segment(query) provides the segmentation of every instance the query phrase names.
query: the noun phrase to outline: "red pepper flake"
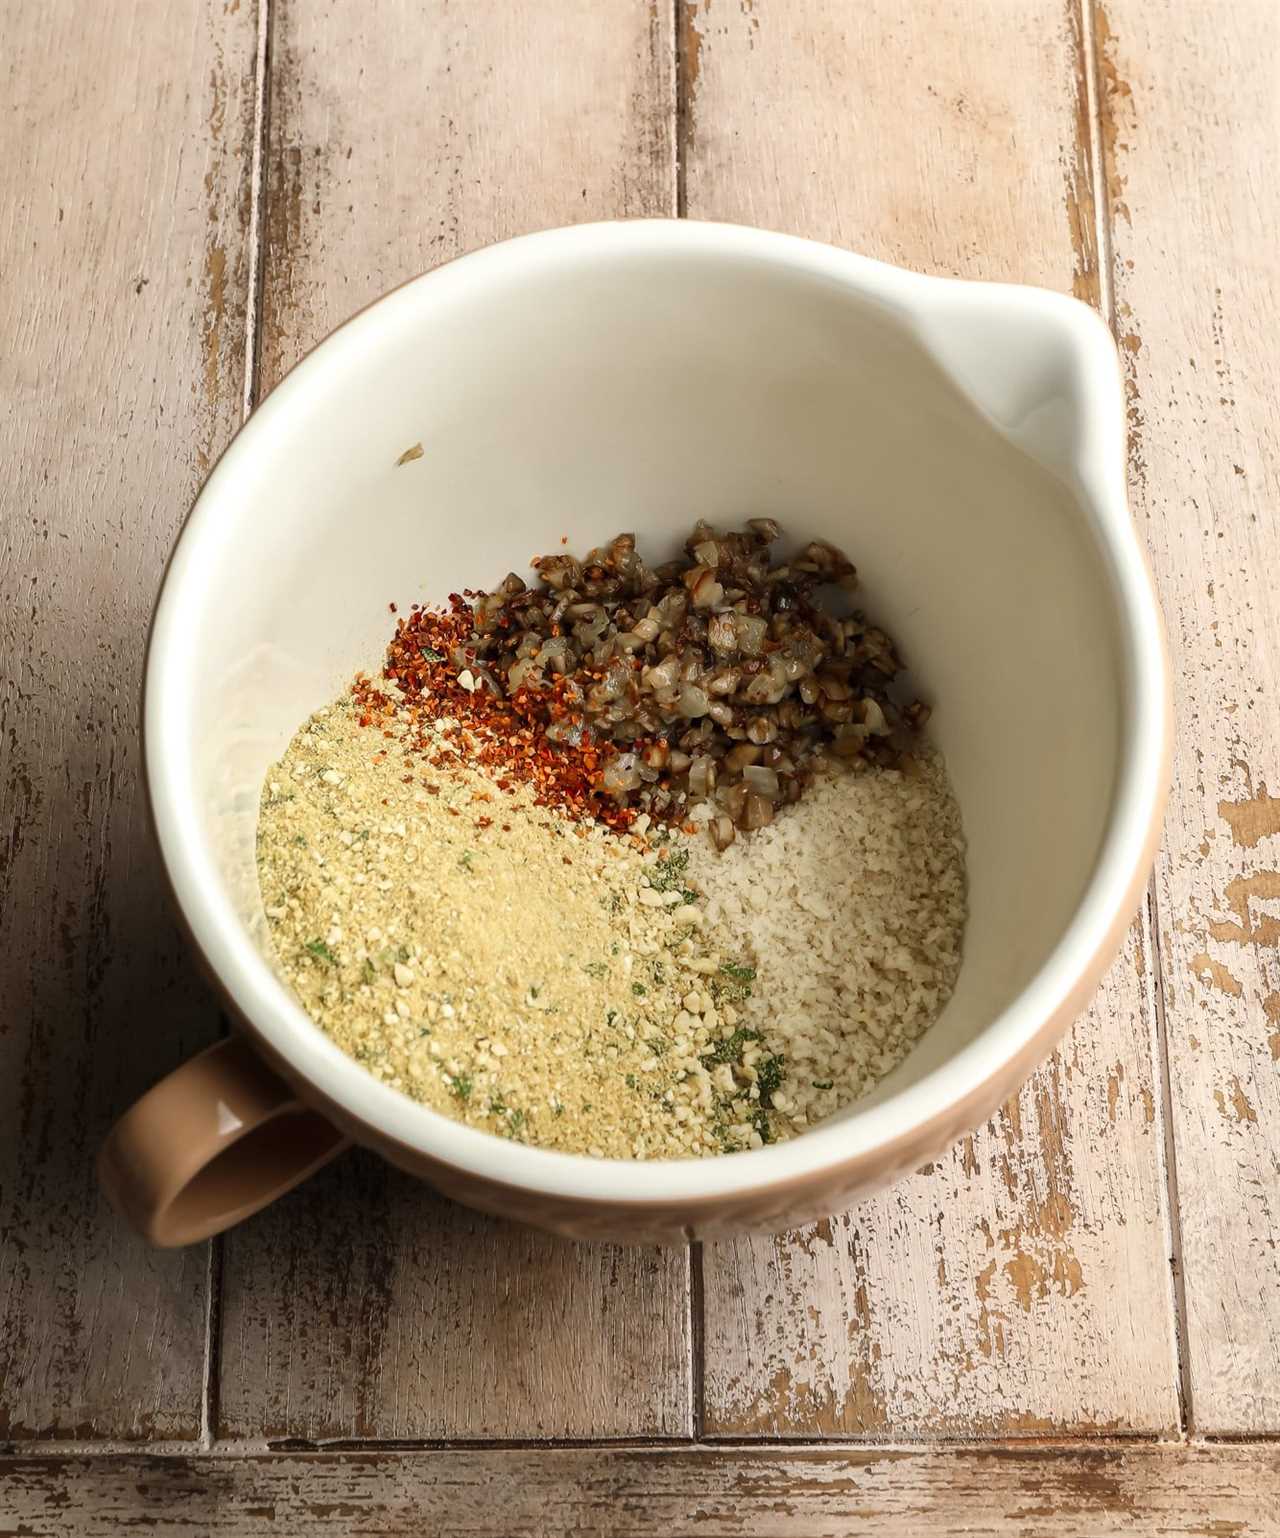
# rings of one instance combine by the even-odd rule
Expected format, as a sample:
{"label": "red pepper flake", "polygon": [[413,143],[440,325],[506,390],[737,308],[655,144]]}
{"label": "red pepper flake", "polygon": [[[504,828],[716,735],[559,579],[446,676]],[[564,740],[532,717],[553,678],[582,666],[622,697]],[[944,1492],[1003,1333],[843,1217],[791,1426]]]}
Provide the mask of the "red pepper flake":
{"label": "red pepper flake", "polygon": [[[558,809],[574,819],[594,819],[621,833],[630,827],[638,813],[617,803],[603,791],[603,772],[620,750],[614,743],[595,740],[581,715],[579,686],[565,676],[536,687],[521,688],[508,700],[483,689],[468,692],[459,685],[452,658],[466,651],[475,634],[470,594],[452,595],[446,609],[415,608],[408,617],[398,620],[382,676],[399,687],[405,704],[399,707],[367,679],[358,679],[352,691],[358,705],[371,715],[381,712],[383,721],[398,708],[419,726],[409,741],[438,770],[463,758],[493,773],[499,789],[510,792],[519,784],[531,791],[534,804]],[[574,747],[546,735],[553,725],[583,726],[583,741]],[[432,740],[426,728],[443,717],[449,720]],[[446,735],[454,746],[442,748],[438,737]]]}
{"label": "red pepper flake", "polygon": [[475,820],[475,826],[482,831],[492,826],[493,818],[483,815]]}
{"label": "red pepper flake", "polygon": [[459,816],[460,814],[456,808],[451,806],[446,809],[450,815]]}
{"label": "red pepper flake", "polygon": [[573,863],[570,857],[566,855],[562,856],[562,863],[568,866],[572,866]]}
{"label": "red pepper flake", "polygon": [[502,823],[501,826],[501,830],[508,833],[512,831],[510,823]]}
{"label": "red pepper flake", "polygon": [[393,602],[389,602],[388,606],[389,610],[392,614],[398,613],[396,604]]}

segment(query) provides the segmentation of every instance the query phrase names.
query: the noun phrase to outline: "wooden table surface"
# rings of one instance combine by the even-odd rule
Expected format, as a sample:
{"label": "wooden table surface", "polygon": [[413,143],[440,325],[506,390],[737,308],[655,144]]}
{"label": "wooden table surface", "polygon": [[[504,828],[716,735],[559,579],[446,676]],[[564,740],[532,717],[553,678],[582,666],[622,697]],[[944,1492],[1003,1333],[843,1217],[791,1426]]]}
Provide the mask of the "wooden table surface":
{"label": "wooden table surface", "polygon": [[[0,1534],[222,1533],[1013,1534],[1280,1532],[1280,260],[1280,6],[1266,0],[757,0],[109,0],[0,7],[0,506]],[[778,1239],[635,1251],[563,1243],[452,1207],[369,1156],[352,1155],[225,1239],[177,1253],[150,1253],[105,1208],[91,1161],[105,1127],[148,1084],[222,1029],[166,908],[140,794],[137,704],[145,627],[164,560],[196,487],[249,408],[336,322],[407,276],[481,244],[544,226],[638,215],[725,219],[793,231],[931,272],[1045,284],[1098,305],[1116,330],[1128,383],[1131,499],[1165,605],[1176,675],[1176,777],[1162,855],[1122,957],[1061,1050],[997,1116],[937,1162],[848,1214]]]}

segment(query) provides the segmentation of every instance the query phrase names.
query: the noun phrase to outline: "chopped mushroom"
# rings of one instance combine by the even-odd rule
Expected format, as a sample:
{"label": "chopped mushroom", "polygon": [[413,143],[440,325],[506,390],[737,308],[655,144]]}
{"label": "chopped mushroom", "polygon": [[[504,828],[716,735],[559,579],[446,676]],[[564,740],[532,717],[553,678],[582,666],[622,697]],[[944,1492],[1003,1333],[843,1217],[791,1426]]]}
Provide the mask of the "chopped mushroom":
{"label": "chopped mushroom", "polygon": [[490,593],[468,593],[474,632],[453,656],[459,677],[497,694],[562,748],[597,755],[599,789],[613,802],[659,821],[682,822],[699,802],[711,804],[710,839],[723,849],[732,834],[768,824],[777,807],[799,800],[821,754],[895,766],[929,713],[922,703],[899,709],[886,692],[900,665],[891,641],[840,598],[856,588],[856,569],[841,551],[825,541],[811,540],[790,560],[774,560],[780,525],[767,517],[723,533],[701,519],[685,541],[686,556],[650,569],[626,532],[578,559],[566,552],[535,558],[536,586],[511,573]]}

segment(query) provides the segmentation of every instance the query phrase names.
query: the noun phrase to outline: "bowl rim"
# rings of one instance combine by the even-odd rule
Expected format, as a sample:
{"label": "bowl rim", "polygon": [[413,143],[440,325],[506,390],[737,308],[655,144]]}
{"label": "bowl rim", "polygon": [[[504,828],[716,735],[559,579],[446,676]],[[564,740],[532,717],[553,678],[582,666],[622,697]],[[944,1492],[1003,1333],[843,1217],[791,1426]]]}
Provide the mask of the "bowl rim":
{"label": "bowl rim", "polygon": [[[368,1143],[390,1142],[408,1155],[508,1189],[617,1207],[711,1202],[815,1183],[848,1166],[889,1167],[903,1148],[924,1159],[940,1152],[962,1129],[957,1117],[985,1115],[1049,1049],[1116,954],[1151,867],[1168,790],[1171,743],[1171,684],[1164,630],[1149,567],[1130,517],[1126,493],[1124,396],[1118,355],[1106,322],[1084,303],[1046,289],[924,275],[804,238],[738,226],[666,218],[576,225],[522,236],[471,252],[405,282],[344,321],[296,363],[240,427],[209,473],[178,533],[152,614],[143,682],[143,778],[162,865],[185,929],[221,992],[273,1061]],[[1112,804],[1094,866],[1069,922],[1042,966],[1013,1000],[966,1045],[915,1082],[870,1106],[766,1148],[699,1159],[633,1161],[597,1158],[521,1145],[459,1123],[374,1079],[316,1026],[264,959],[218,885],[193,806],[178,787],[191,783],[166,729],[169,702],[181,686],[178,649],[168,645],[200,576],[202,547],[213,534],[217,507],[280,421],[301,412],[350,350],[368,351],[371,336],[400,330],[406,319],[523,270],[586,258],[686,254],[692,251],[820,277],[884,305],[929,348],[925,322],[939,323],[939,312],[1036,316],[1057,328],[1072,357],[1084,426],[1074,464],[1073,487],[1106,571],[1122,662],[1119,758]]]}

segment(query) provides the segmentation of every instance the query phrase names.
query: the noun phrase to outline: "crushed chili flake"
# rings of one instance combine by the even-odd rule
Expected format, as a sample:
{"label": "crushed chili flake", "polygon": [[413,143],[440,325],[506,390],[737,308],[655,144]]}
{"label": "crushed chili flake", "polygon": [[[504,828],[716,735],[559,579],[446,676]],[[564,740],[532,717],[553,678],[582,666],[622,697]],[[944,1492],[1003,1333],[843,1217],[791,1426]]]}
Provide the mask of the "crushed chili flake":
{"label": "crushed chili flake", "polygon": [[[409,742],[434,768],[445,770],[463,763],[493,771],[500,789],[510,790],[515,783],[530,787],[537,804],[557,809],[574,819],[593,819],[616,831],[625,832],[639,815],[635,809],[619,805],[603,788],[604,771],[619,750],[613,743],[595,740],[579,708],[581,689],[568,677],[557,677],[544,686],[520,688],[510,700],[500,696],[464,666],[474,626],[470,593],[450,595],[448,609],[421,608],[399,618],[382,677],[400,687],[413,725]],[[388,694],[361,675],[352,688],[362,721],[383,726],[395,708]],[[567,730],[578,738],[576,745],[553,739]]]}

